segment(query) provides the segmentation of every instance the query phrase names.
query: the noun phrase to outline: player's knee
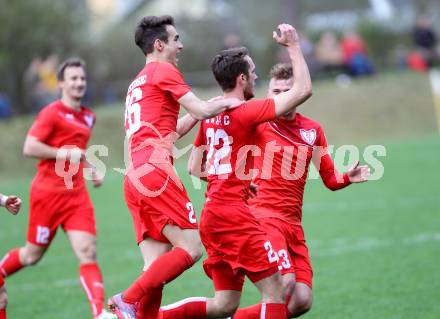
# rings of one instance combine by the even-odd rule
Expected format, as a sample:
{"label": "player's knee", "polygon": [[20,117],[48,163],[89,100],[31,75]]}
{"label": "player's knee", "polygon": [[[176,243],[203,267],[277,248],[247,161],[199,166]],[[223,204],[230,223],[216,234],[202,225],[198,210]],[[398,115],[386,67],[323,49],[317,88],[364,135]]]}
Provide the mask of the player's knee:
{"label": "player's knee", "polygon": [[195,262],[196,262],[202,257],[203,253],[202,245],[201,242],[199,242],[195,244],[191,248],[189,252],[189,253],[194,261]]}
{"label": "player's knee", "polygon": [[282,288],[284,296],[284,297],[291,296],[292,296],[295,288],[295,281],[293,280],[284,280],[284,277],[283,279],[282,284]]}
{"label": "player's knee", "polygon": [[94,243],[89,243],[82,245],[79,249],[78,255],[80,260],[80,262],[95,262],[96,260],[96,244]]}
{"label": "player's knee", "polygon": [[239,301],[235,300],[229,300],[218,303],[216,308],[217,312],[216,317],[223,318],[225,318],[231,316],[235,313],[239,306]]}
{"label": "player's knee", "polygon": [[197,242],[197,241],[190,244],[182,246],[183,246],[182,249],[183,249],[190,255],[194,262],[197,262],[201,257],[203,253],[202,245],[201,242]]}
{"label": "player's knee", "polygon": [[311,309],[312,305],[312,298],[308,297],[305,297],[299,300],[298,301],[297,307],[297,311],[299,314],[303,314],[307,312]]}
{"label": "player's knee", "polygon": [[293,304],[289,302],[289,312],[295,315],[293,317],[297,317],[308,312],[311,309],[313,301],[313,297],[311,293],[300,293],[295,295],[295,299]]}
{"label": "player's knee", "polygon": [[6,291],[4,288],[1,288],[0,291],[0,309],[5,309],[8,303],[8,299]]}

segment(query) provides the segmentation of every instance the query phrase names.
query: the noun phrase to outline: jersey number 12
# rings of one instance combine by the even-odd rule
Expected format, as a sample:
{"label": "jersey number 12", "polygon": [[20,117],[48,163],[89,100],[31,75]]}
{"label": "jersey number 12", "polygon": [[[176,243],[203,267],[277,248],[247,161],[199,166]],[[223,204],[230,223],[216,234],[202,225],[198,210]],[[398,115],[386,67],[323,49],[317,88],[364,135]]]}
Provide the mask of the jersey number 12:
{"label": "jersey number 12", "polygon": [[[206,139],[209,146],[209,150],[207,155],[208,173],[212,175],[216,175],[227,174],[232,172],[232,167],[230,163],[219,163],[222,161],[228,156],[230,155],[231,149],[231,141],[225,130],[221,129],[208,128],[206,131]],[[220,144],[220,140],[223,143],[220,149],[215,148]]]}

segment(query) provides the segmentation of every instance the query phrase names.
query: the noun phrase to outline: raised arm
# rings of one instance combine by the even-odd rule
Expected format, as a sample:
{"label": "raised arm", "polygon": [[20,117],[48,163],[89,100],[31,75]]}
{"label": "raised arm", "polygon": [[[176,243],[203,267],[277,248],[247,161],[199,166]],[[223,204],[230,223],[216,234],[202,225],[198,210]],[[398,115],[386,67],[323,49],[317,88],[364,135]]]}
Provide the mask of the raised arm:
{"label": "raised arm", "polygon": [[299,41],[299,37],[295,29],[290,25],[286,24],[282,24],[277,27],[281,34],[279,35],[274,30],[273,37],[277,43],[286,47],[292,63],[294,84],[291,89],[275,96],[274,99],[276,116],[280,116],[284,114],[292,111],[299,105],[308,99],[312,94],[312,85],[309,71],[301,50]]}
{"label": "raised arm", "polygon": [[225,110],[237,107],[244,102],[234,98],[225,98],[209,101],[200,100],[194,93],[188,92],[179,99],[178,101],[187,111],[194,119],[199,120],[210,118],[225,111]]}

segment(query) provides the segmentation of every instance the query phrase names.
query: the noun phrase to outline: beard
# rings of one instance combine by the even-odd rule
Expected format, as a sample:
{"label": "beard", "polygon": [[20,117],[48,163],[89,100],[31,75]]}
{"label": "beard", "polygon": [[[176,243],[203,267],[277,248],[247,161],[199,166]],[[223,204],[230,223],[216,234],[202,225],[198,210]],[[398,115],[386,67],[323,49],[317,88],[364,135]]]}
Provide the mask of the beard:
{"label": "beard", "polygon": [[249,85],[247,86],[246,87],[244,91],[244,97],[246,101],[252,99],[254,96],[253,87]]}

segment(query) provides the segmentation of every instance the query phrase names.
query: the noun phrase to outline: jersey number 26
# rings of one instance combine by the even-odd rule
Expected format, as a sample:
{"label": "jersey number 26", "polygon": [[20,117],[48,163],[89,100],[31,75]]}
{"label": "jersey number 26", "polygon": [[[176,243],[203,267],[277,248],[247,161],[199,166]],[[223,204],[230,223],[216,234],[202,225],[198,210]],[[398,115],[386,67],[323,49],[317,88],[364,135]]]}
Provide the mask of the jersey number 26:
{"label": "jersey number 26", "polygon": [[128,94],[126,98],[125,119],[125,127],[126,133],[127,139],[141,128],[141,108],[139,102],[142,97],[142,91],[139,87],[132,90],[130,94]]}

